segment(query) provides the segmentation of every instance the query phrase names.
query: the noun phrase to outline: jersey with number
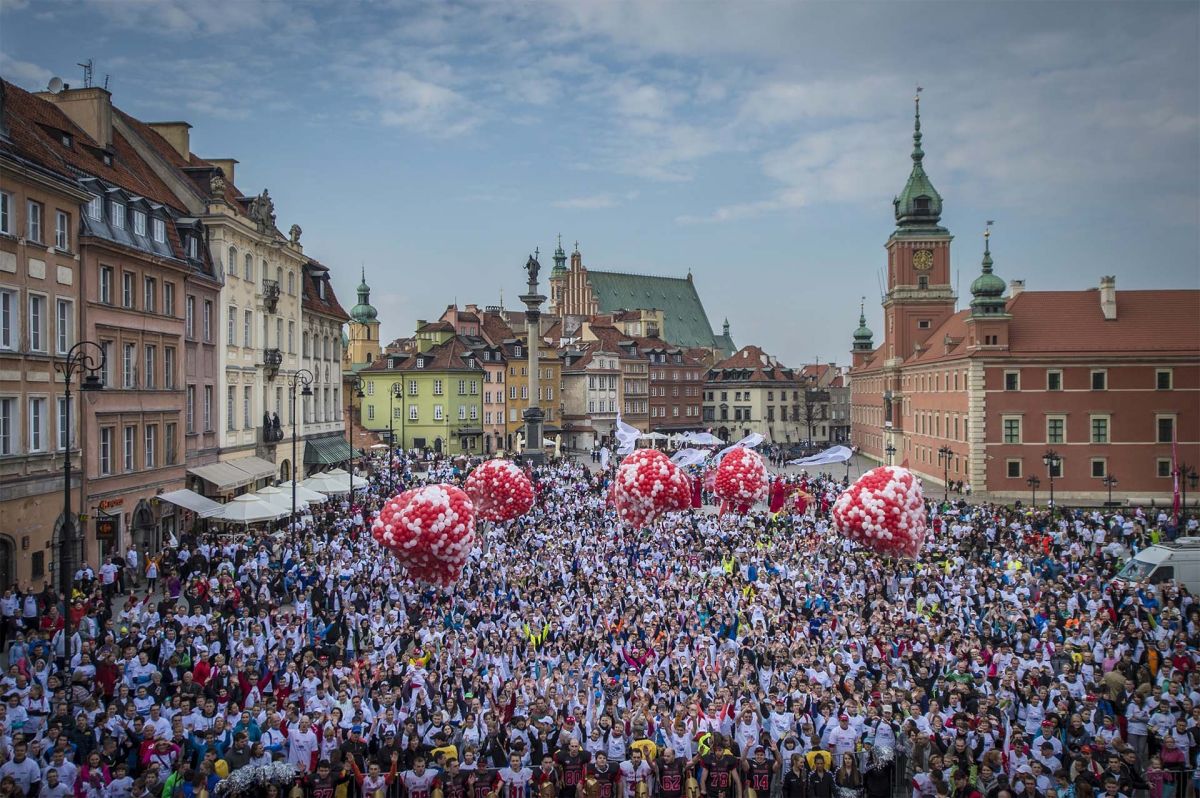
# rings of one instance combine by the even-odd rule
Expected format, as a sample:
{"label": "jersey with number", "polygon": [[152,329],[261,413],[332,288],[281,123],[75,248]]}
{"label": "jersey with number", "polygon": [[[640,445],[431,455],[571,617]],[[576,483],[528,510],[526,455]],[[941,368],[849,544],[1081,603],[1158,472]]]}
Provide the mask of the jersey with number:
{"label": "jersey with number", "polygon": [[732,793],[733,773],[738,765],[738,759],[730,754],[719,754],[710,753],[702,758],[705,769],[708,773],[706,786],[709,797],[718,796],[724,798]]}
{"label": "jersey with number", "polygon": [[404,787],[407,798],[430,798],[433,785],[438,776],[438,771],[431,769],[426,769],[419,775],[413,770],[404,771],[401,775],[401,782]]}
{"label": "jersey with number", "polygon": [[624,795],[633,797],[636,793],[636,785],[644,782],[648,785],[653,772],[652,768],[644,759],[636,767],[631,759],[620,763],[620,776],[624,789]]}
{"label": "jersey with number", "polygon": [[573,755],[566,751],[561,751],[556,754],[555,760],[562,770],[564,788],[574,790],[584,779],[587,765],[590,759],[589,755],[581,750],[578,754]]}
{"label": "jersey with number", "polygon": [[475,775],[475,780],[471,787],[470,794],[470,798],[486,798],[492,788],[495,777],[494,771],[487,768],[480,768],[473,771],[468,775]]}
{"label": "jersey with number", "polygon": [[468,798],[467,793],[468,778],[472,774],[460,772],[451,776],[448,774],[441,774],[437,781],[437,786],[440,786],[443,792],[444,798]]}
{"label": "jersey with number", "polygon": [[605,769],[601,771],[598,766],[594,766],[588,769],[588,774],[597,780],[598,791],[597,798],[612,798],[615,794],[615,784],[620,775],[619,770],[610,764],[606,764]]}
{"label": "jersey with number", "polygon": [[773,765],[769,762],[759,763],[755,761],[750,761],[747,774],[748,780],[748,786],[756,791],[759,796],[770,796],[773,773]]}
{"label": "jersey with number", "polygon": [[533,779],[533,772],[531,768],[523,767],[515,771],[508,766],[499,770],[497,774],[497,786],[502,792],[500,798],[527,798],[529,786]]}
{"label": "jersey with number", "polygon": [[683,792],[685,765],[684,761],[677,758],[668,763],[662,760],[659,765],[659,784],[661,795],[665,798],[678,798]]}

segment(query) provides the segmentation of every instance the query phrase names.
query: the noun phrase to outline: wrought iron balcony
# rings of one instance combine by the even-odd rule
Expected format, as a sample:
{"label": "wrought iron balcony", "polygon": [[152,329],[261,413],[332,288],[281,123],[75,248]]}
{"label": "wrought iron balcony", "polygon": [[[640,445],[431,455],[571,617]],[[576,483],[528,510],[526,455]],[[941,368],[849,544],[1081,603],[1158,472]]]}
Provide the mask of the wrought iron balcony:
{"label": "wrought iron balcony", "polygon": [[268,312],[275,312],[280,295],[280,286],[278,281],[273,279],[263,279],[262,286],[263,302],[264,306]]}
{"label": "wrought iron balcony", "polygon": [[272,444],[280,442],[284,439],[284,433],[281,427],[276,425],[260,426],[260,438],[263,443]]}
{"label": "wrought iron balcony", "polygon": [[277,373],[283,361],[283,355],[280,349],[276,348],[269,348],[264,350],[263,357],[263,365],[264,371],[268,379],[273,379]]}

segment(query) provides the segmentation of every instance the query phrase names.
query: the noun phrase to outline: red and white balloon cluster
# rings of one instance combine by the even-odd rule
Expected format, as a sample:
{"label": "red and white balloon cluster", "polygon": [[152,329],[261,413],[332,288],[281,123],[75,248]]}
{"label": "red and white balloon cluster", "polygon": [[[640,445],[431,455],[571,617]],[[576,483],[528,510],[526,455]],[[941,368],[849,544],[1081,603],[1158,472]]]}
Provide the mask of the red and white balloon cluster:
{"label": "red and white balloon cluster", "polygon": [[372,525],[372,536],[398,558],[414,579],[447,587],[457,581],[474,544],[475,508],[466,493],[457,487],[445,484],[434,484],[406,491],[388,500],[379,511]]}
{"label": "red and white balloon cluster", "polygon": [[650,448],[635,451],[624,458],[618,468],[610,492],[610,498],[622,520],[637,528],[644,527],[664,513],[689,509],[691,505],[691,488],[687,475],[662,452]]}
{"label": "red and white balloon cluster", "polygon": [[470,473],[465,484],[465,489],[475,507],[478,518],[490,521],[502,522],[524,515],[532,508],[534,501],[534,489],[526,473],[511,461],[500,459],[486,460]]}
{"label": "red and white balloon cluster", "polygon": [[743,446],[736,446],[724,456],[717,468],[714,484],[714,492],[723,502],[723,511],[727,510],[739,513],[746,513],[758,502],[766,499],[769,491],[769,476],[764,460],[757,452]]}
{"label": "red and white balloon cluster", "polygon": [[927,526],[926,513],[921,485],[911,472],[901,467],[881,466],[864,473],[837,499],[832,510],[835,526],[843,535],[861,545],[882,554],[915,558],[923,547]]}

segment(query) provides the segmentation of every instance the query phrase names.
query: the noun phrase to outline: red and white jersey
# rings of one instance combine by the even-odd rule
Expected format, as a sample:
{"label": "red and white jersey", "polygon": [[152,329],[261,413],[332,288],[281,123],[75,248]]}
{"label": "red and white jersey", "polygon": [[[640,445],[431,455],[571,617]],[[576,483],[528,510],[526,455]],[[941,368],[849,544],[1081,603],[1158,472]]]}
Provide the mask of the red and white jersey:
{"label": "red and white jersey", "polygon": [[407,798],[430,798],[433,785],[438,775],[438,771],[427,768],[419,775],[410,769],[400,774],[401,782],[404,786]]}
{"label": "red and white jersey", "polygon": [[630,796],[635,794],[635,788],[637,784],[642,783],[649,785],[653,771],[650,765],[643,759],[636,768],[631,760],[627,760],[619,764],[620,776],[625,795]]}
{"label": "red and white jersey", "polygon": [[509,766],[499,770],[497,774],[497,783],[503,791],[499,798],[526,798],[529,787],[533,780],[533,770],[527,767],[514,771]]}

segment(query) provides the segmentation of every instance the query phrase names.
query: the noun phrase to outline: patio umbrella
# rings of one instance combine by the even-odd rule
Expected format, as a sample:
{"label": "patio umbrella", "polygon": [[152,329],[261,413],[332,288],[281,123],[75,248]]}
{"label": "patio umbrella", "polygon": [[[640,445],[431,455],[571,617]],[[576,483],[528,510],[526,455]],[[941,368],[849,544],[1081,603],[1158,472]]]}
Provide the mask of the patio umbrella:
{"label": "patio umbrella", "polygon": [[706,432],[690,432],[683,435],[682,441],[693,443],[700,445],[716,445],[723,444],[725,441],[710,433]]}
{"label": "patio umbrella", "polygon": [[[311,503],[324,503],[328,499],[324,494],[308,488],[302,483],[296,485],[296,496],[298,502],[302,500]],[[292,489],[292,481],[281,482],[277,487],[287,495],[288,499],[287,503],[290,508],[290,500]]]}
{"label": "patio umbrella", "polygon": [[300,486],[319,493],[337,495],[346,494],[350,492],[348,476],[344,475],[340,481],[324,472],[319,472],[300,482]]}
{"label": "patio umbrella", "polygon": [[[272,486],[267,486],[252,494],[274,506],[282,508],[290,512],[292,499],[290,488],[286,491],[278,487]],[[296,500],[296,506],[298,510],[304,509],[310,501],[299,494],[300,490],[298,486]]]}
{"label": "patio umbrella", "polygon": [[214,517],[227,522],[239,523],[244,525],[277,519],[288,514],[287,510],[272,504],[252,494],[242,494],[225,504],[221,514]]}
{"label": "patio umbrella", "polygon": [[[337,468],[324,473],[328,476],[334,479],[339,479],[344,481],[351,478],[349,474],[345,469]],[[361,489],[367,487],[369,483],[366,479],[355,475],[352,480],[353,489]]]}

